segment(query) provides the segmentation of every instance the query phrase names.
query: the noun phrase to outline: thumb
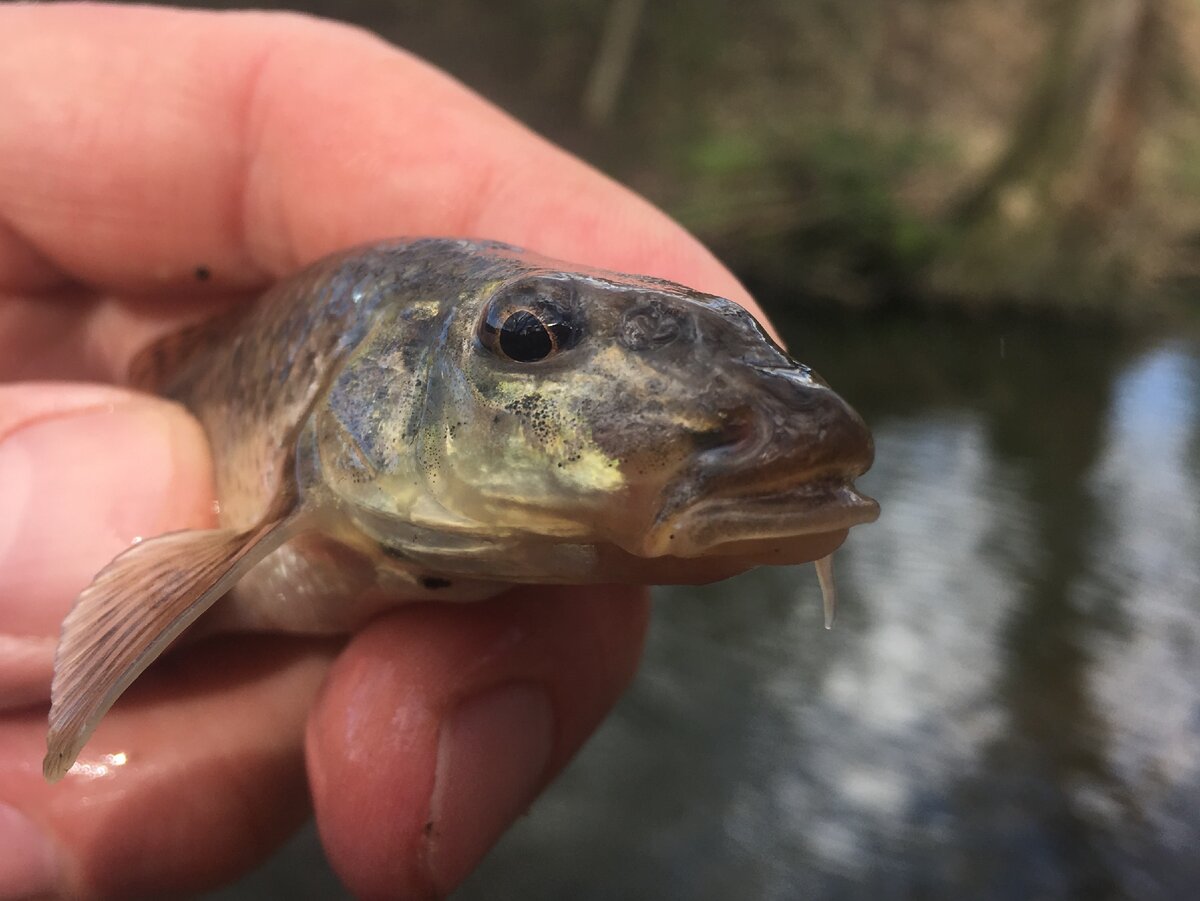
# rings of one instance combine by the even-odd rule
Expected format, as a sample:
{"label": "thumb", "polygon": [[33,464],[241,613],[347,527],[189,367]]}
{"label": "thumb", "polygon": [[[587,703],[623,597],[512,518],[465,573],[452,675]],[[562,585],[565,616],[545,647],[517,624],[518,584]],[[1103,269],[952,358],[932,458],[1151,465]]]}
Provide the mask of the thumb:
{"label": "thumb", "polygon": [[207,444],[198,423],[180,407],[166,401],[107,386],[58,383],[0,385],[0,650],[0,710],[48,697],[49,678],[59,627],[73,600],[99,569],[138,537],[207,524],[211,520],[212,480]]}
{"label": "thumb", "polygon": [[97,747],[114,753],[93,753],[89,766],[55,786],[46,785],[40,773],[53,654],[61,619],[92,575],[135,538],[183,528],[208,526],[213,518],[211,465],[204,436],[196,421],[175,404],[110,387],[47,383],[0,386],[0,897],[156,897],[211,886],[249,868],[295,827],[307,810],[300,744],[304,718],[333,650],[315,642],[227,641],[186,649],[131,691],[100,726]]}

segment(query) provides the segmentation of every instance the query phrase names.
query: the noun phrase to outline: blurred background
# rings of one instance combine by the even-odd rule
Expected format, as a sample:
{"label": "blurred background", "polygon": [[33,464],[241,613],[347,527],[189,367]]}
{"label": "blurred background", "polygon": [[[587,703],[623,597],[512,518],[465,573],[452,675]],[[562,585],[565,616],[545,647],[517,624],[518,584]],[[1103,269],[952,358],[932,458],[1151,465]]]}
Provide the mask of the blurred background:
{"label": "blurred background", "polygon": [[[1191,898],[1200,886],[1200,351],[1200,4],[1193,0],[575,0],[320,0],[281,4],[361,24],[440,65],[526,122],[650,197],[700,235],[755,291],[798,357],[820,370],[874,426],[878,465],[860,484],[882,502],[880,523],[856,530],[837,560],[843,599],[836,631],[824,633],[812,567],[760,571],[712,587],[660,589],[646,662],[632,690],[586,750],[455,897],[476,899]],[[209,899],[342,897],[310,827],[256,874]]]}

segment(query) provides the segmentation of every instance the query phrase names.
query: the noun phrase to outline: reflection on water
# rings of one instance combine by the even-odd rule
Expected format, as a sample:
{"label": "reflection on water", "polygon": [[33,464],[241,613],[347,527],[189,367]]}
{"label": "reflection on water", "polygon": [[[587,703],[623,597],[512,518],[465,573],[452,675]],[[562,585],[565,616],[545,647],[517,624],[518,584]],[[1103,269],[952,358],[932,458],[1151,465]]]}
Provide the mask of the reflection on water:
{"label": "reflection on water", "polygon": [[882,502],[879,523],[858,529],[837,559],[842,601],[836,630],[822,630],[819,591],[812,567],[762,570],[713,587],[661,589],[644,670],[619,709],[563,777],[456,896],[461,899],[792,899],[808,897],[1089,897],[1184,898],[1200,884],[1200,590],[1200,346],[1176,342],[1140,345],[1121,336],[1021,325],[830,321],[787,328],[790,345],[857,404],[876,430],[878,464],[861,485]]}
{"label": "reflection on water", "polygon": [[[1195,891],[1200,879],[1195,851],[1200,845],[1200,456],[1200,360],[1177,346],[1148,355],[1129,370],[1119,385],[1104,455],[1088,483],[1106,513],[1104,531],[1092,554],[1090,577],[1079,585],[1074,600],[1086,608],[1098,608],[1119,597],[1115,624],[1089,623],[1088,639],[1094,661],[1087,680],[1090,701],[1105,719],[1109,776],[1131,802],[1125,811],[1110,804],[1099,811],[1131,865],[1130,884],[1142,894],[1162,883]],[[1135,830],[1122,829],[1124,817],[1138,824]]]}

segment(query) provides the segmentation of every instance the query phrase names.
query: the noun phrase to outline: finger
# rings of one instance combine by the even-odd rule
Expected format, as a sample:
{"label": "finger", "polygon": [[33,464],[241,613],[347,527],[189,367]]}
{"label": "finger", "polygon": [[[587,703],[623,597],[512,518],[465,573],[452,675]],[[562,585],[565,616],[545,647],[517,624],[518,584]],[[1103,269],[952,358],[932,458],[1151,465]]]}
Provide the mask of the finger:
{"label": "finger", "polygon": [[0,57],[0,217],[10,226],[0,232],[5,283],[26,289],[46,282],[47,263],[59,274],[109,289],[140,292],[193,283],[201,266],[213,287],[252,286],[339,247],[398,234],[462,234],[509,240],[562,258],[685,280],[700,288],[746,299],[733,277],[677,225],[642,200],[526,130],[444,74],[362,32],[296,16],[197,13],[104,6],[9,7],[0,10],[5,52]]}
{"label": "finger", "polygon": [[198,423],[180,407],[162,400],[102,386],[46,383],[0,386],[0,634],[13,638],[55,636],[72,600],[100,568],[136,539],[178,529],[211,524],[213,489],[207,443]]}
{"label": "finger", "polygon": [[521,815],[607,713],[635,671],[646,624],[647,606],[643,591],[591,586],[584,588],[521,588],[502,599],[462,608],[431,605],[406,609],[379,621],[357,636],[336,663],[310,720],[307,736],[309,768],[318,826],[333,866],[355,894],[363,898],[442,897],[455,887],[517,815]]}
{"label": "finger", "polygon": [[82,766],[59,785],[48,786],[41,775],[52,651],[61,618],[78,590],[133,537],[212,523],[212,488],[206,444],[197,424],[176,405],[112,388],[64,384],[0,386],[0,651],[0,829],[0,886],[30,895],[126,896],[197,889],[245,868],[294,826],[306,808],[300,736],[306,712],[333,651],[328,646],[216,642],[169,657],[127,695],[103,722],[82,757]]}
{"label": "finger", "polygon": [[40,760],[45,748],[45,708],[11,712],[0,718],[0,897],[118,898],[179,896],[223,883],[252,867],[290,834],[309,812],[301,741],[305,718],[335,650],[329,644],[225,637],[174,653],[155,665],[153,679],[140,680],[105,718],[74,768],[61,782],[50,786],[42,777]]}
{"label": "finger", "polygon": [[203,296],[176,290],[165,304],[162,297],[134,299],[100,295],[78,285],[43,294],[5,296],[0,290],[0,382],[56,379],[124,381],[132,356],[155,338],[188,323],[210,317],[230,305],[249,300],[253,295],[224,294]]}
{"label": "finger", "polygon": [[60,624],[73,600],[102,566],[138,537],[211,523],[213,490],[206,441],[196,422],[176,405],[109,387],[51,383],[0,386],[0,711],[47,699]]}

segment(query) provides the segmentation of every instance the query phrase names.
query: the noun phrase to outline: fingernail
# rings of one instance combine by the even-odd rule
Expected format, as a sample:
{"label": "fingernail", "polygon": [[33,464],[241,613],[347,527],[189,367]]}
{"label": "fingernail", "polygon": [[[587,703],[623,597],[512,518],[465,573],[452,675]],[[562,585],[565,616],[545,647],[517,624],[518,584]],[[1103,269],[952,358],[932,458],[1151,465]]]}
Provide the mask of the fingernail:
{"label": "fingernail", "polygon": [[0,443],[0,587],[0,620],[6,633],[18,635],[56,634],[58,625],[75,595],[86,586],[97,570],[138,537],[147,537],[165,529],[164,511],[171,507],[172,492],[181,481],[186,487],[195,478],[181,480],[178,473],[191,444],[203,445],[193,434],[197,427],[179,410],[161,401],[146,400],[37,421],[8,433]]}
{"label": "fingernail", "polygon": [[494,689],[463,702],[441,727],[429,832],[428,862],[431,879],[440,892],[449,893],[473,869],[508,826],[530,806],[542,785],[553,745],[553,711],[546,691],[538,685],[514,684]]}
{"label": "fingernail", "polygon": [[58,884],[57,852],[53,844],[24,814],[12,807],[0,803],[0,901],[11,901],[54,895]]}

